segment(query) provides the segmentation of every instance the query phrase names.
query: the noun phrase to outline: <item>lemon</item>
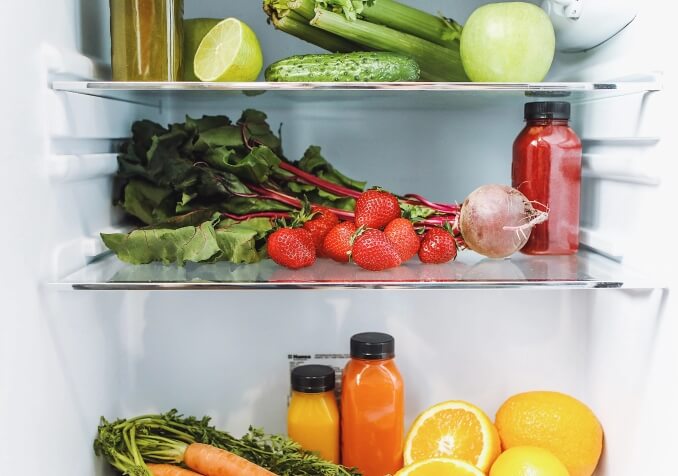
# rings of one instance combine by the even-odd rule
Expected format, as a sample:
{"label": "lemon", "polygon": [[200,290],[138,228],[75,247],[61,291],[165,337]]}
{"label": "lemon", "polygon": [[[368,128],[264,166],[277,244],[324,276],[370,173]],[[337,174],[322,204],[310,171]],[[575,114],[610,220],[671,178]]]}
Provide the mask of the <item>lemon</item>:
{"label": "lemon", "polygon": [[202,40],[196,52],[194,60],[194,70],[197,77],[203,81],[238,82],[255,81],[263,68],[263,56],[259,42],[254,32],[246,24],[235,18],[229,18],[220,22],[209,31]]}
{"label": "lemon", "polygon": [[508,399],[498,410],[495,423],[501,439],[502,447],[508,449],[518,446],[533,446],[546,449],[553,453],[568,469],[570,476],[591,476],[594,472],[602,452],[603,438],[603,430],[594,413],[584,404],[572,397],[561,393],[553,392],[536,391],[516,395]]}
{"label": "lemon", "polygon": [[486,476],[483,472],[467,462],[461,460],[446,458],[434,458],[423,460],[406,467],[397,472],[395,476]]}
{"label": "lemon", "polygon": [[492,422],[482,410],[472,404],[461,401],[446,401],[433,406],[419,415],[412,425],[406,439],[404,451],[404,464],[409,465],[418,461],[434,458],[450,458],[466,461],[486,473],[500,452],[500,442],[498,434]]}
{"label": "lemon", "polygon": [[569,476],[568,470],[559,459],[546,449],[535,447],[523,446],[509,449],[500,455],[494,463],[490,471],[489,476]]}
{"label": "lemon", "polygon": [[194,70],[194,59],[198,48],[203,39],[209,31],[219,23],[223,19],[203,18],[185,19],[183,25],[184,31],[183,54],[183,81],[199,81],[195,75]]}

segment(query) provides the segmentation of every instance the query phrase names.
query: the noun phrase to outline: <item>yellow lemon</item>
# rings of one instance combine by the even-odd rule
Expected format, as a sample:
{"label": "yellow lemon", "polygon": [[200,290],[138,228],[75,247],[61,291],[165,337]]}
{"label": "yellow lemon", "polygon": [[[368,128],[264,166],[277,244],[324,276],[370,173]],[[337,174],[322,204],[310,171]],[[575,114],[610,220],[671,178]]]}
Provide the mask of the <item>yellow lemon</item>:
{"label": "yellow lemon", "polygon": [[536,391],[516,395],[508,399],[498,410],[495,423],[501,439],[502,447],[508,449],[518,446],[534,446],[546,449],[553,453],[568,469],[570,476],[591,476],[595,470],[602,452],[603,438],[603,430],[594,413],[585,405],[576,399],[567,395],[555,392]]}
{"label": "yellow lemon", "polygon": [[494,463],[490,471],[489,476],[569,476],[569,472],[562,462],[548,450],[536,447],[523,446],[509,449],[500,455]]}
{"label": "yellow lemon", "polygon": [[423,460],[406,467],[397,472],[395,476],[485,476],[485,474],[477,468],[467,462],[455,459],[445,458],[433,458],[431,459]]}
{"label": "yellow lemon", "polygon": [[469,403],[461,401],[449,401],[435,405],[422,413],[414,422],[406,439],[404,453],[404,461],[406,465],[433,458],[449,458],[458,459],[469,463],[484,472],[488,471],[492,463],[500,453],[500,442],[497,431],[491,421],[481,409]]}

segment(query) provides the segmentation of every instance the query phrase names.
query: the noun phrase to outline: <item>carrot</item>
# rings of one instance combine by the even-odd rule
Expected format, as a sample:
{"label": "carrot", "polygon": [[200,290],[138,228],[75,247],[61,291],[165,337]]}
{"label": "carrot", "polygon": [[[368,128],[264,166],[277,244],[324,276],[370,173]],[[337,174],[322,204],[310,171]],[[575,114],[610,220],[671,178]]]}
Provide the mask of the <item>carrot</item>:
{"label": "carrot", "polygon": [[197,443],[189,444],[183,457],[184,463],[190,468],[205,476],[275,476],[275,474],[241,457],[222,449],[209,445]]}
{"label": "carrot", "polygon": [[153,475],[154,476],[202,476],[197,473],[174,465],[168,464],[147,464],[147,466]]}

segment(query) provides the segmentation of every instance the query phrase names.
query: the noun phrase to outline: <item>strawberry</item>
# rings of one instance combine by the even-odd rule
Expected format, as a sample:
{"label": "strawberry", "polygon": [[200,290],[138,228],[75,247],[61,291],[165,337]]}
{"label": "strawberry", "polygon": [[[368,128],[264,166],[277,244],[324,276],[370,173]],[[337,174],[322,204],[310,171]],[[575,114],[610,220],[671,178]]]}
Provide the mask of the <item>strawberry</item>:
{"label": "strawberry", "polygon": [[269,255],[273,261],[282,266],[292,269],[298,269],[310,266],[315,262],[316,256],[316,252],[312,235],[306,230],[302,228],[280,228],[272,233],[268,238],[267,243],[267,249]]}
{"label": "strawberry", "polygon": [[314,207],[313,211],[316,213],[313,219],[304,223],[303,228],[307,230],[312,235],[316,250],[316,254],[320,257],[324,256],[323,249],[323,244],[325,237],[331,229],[339,223],[338,216],[328,209],[323,207]]}
{"label": "strawberry", "polygon": [[349,253],[351,249],[351,239],[357,228],[355,224],[347,221],[334,226],[327,234],[323,242],[323,254],[332,259],[339,262],[349,262]]}
{"label": "strawberry", "polygon": [[351,254],[353,261],[359,266],[365,269],[373,271],[380,271],[399,266],[402,261],[400,255],[397,250],[382,231],[374,229],[369,229],[357,236],[354,241]]}
{"label": "strawberry", "polygon": [[394,245],[400,256],[403,263],[407,261],[417,254],[420,247],[420,239],[414,228],[413,223],[404,218],[396,218],[387,225],[384,231],[386,238]]}
{"label": "strawberry", "polygon": [[382,229],[394,219],[401,217],[401,212],[398,200],[395,196],[385,191],[373,189],[363,193],[357,198],[355,208],[355,222],[358,227],[363,226],[376,229]]}
{"label": "strawberry", "polygon": [[457,255],[457,248],[455,240],[451,233],[442,228],[431,228],[425,234],[419,250],[419,258],[423,263],[436,264],[442,264],[455,259]]}

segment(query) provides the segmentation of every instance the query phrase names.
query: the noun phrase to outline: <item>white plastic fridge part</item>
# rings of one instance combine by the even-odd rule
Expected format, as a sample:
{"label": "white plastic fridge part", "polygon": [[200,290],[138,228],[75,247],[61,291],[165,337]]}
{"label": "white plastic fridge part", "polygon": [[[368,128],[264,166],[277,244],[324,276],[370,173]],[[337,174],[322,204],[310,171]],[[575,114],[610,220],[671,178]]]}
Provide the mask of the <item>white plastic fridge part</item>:
{"label": "white plastic fridge part", "polygon": [[549,15],[553,23],[556,34],[558,50],[568,52],[584,51],[593,48],[610,39],[628,25],[636,16],[642,2],[638,0],[543,0],[542,7]]}
{"label": "white plastic fridge part", "polygon": [[[100,415],[115,418],[175,408],[189,415],[212,415],[217,425],[239,435],[251,424],[284,433],[290,355],[346,354],[350,334],[374,329],[395,335],[398,362],[405,378],[407,424],[427,405],[450,398],[475,402],[492,416],[505,398],[517,392],[538,389],[565,391],[590,405],[605,429],[605,452],[595,476],[673,475],[678,413],[678,332],[674,246],[676,229],[671,206],[678,202],[674,108],[678,101],[678,67],[665,41],[674,23],[661,0],[638,2],[638,14],[626,28],[595,48],[576,53],[558,53],[548,81],[631,84],[635,81],[663,86],[629,94],[616,90],[573,95],[573,126],[584,141],[584,182],[582,198],[582,239],[587,252],[630,273],[648,277],[644,284],[611,289],[496,289],[361,289],[217,291],[67,291],[50,285],[77,270],[86,270],[102,249],[95,241],[98,233],[125,227],[122,215],[111,203],[115,154],[134,120],[145,118],[167,124],[191,115],[220,113],[235,117],[247,106],[264,110],[274,126],[282,122],[286,153],[297,158],[309,144],[322,145],[325,156],[342,171],[399,192],[421,192],[434,200],[454,202],[482,183],[510,181],[511,142],[522,126],[522,104],[533,98],[520,92],[423,92],[286,91],[249,97],[237,92],[149,92],[82,94],[51,89],[52,81],[106,80],[110,61],[107,0],[5,1],[0,21],[0,105],[0,173],[4,203],[0,287],[0,474],[99,476],[114,474],[91,449]],[[319,51],[268,26],[258,0],[185,0],[186,18],[236,16],[251,25],[261,41],[267,63],[294,53]],[[434,12],[441,11],[463,23],[482,0],[408,0],[410,4]],[[594,0],[584,0],[580,20],[585,18]]]}

